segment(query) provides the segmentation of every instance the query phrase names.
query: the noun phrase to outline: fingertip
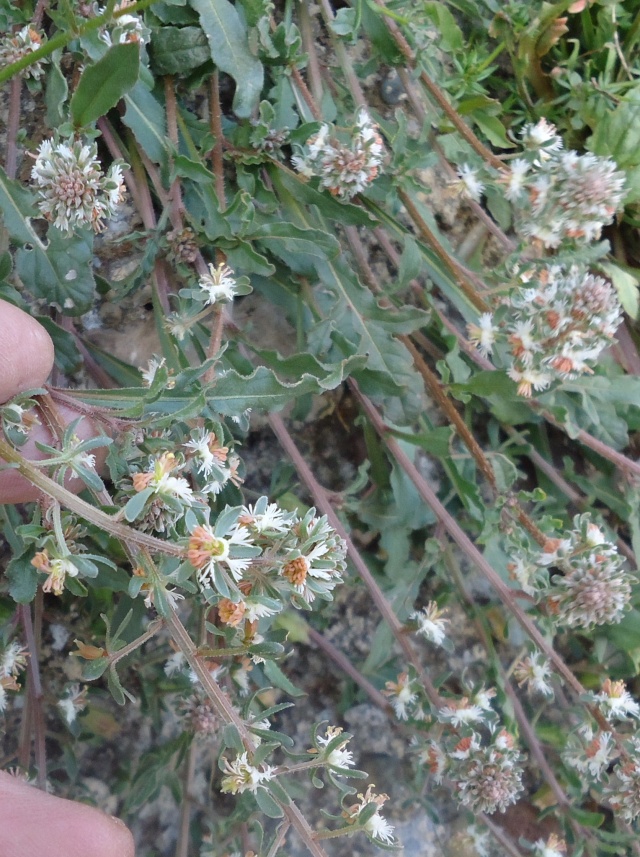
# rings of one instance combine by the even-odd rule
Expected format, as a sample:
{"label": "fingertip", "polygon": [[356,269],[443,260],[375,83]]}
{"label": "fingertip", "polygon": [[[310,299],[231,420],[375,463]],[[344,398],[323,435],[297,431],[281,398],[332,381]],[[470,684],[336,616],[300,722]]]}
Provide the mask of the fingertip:
{"label": "fingertip", "polygon": [[45,328],[24,311],[0,299],[0,402],[5,402],[23,390],[42,386],[50,374],[54,359],[54,348],[52,340]]}

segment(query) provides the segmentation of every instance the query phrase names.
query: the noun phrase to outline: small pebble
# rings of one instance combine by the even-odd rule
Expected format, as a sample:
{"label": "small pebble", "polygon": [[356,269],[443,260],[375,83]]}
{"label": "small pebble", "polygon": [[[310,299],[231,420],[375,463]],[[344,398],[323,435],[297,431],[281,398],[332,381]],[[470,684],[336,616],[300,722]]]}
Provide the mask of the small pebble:
{"label": "small pebble", "polygon": [[406,97],[405,90],[399,75],[395,69],[391,69],[382,80],[380,86],[380,94],[383,101],[389,105],[396,105]]}

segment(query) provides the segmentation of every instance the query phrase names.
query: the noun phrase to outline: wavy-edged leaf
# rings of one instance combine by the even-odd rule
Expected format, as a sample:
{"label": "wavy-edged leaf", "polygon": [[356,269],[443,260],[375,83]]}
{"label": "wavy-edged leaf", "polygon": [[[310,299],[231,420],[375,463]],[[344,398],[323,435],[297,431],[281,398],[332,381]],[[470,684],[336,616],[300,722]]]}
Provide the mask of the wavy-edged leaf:
{"label": "wavy-edged leaf", "polygon": [[258,103],[263,84],[264,76],[262,64],[251,52],[246,28],[235,7],[227,0],[189,0],[191,6],[198,14],[209,45],[211,58],[217,67],[231,76],[236,81],[236,90],[233,103],[234,112],[241,118],[248,118]]}
{"label": "wavy-edged leaf", "polygon": [[154,72],[159,75],[186,75],[210,59],[210,53],[205,34],[201,28],[192,26],[182,27],[167,26],[153,31],[150,46],[150,51]]}

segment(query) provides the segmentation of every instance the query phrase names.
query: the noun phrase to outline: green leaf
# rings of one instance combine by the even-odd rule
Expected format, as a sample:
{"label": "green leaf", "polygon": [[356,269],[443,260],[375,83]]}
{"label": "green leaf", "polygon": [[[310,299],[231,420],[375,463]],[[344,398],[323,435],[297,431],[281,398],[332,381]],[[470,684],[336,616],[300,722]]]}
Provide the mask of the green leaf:
{"label": "green leaf", "polygon": [[27,551],[12,559],[7,565],[6,572],[9,583],[9,592],[14,601],[20,604],[30,603],[35,597],[39,579],[43,581],[45,580],[31,563],[35,551],[30,547]]}
{"label": "green leaf", "polygon": [[17,270],[26,288],[36,297],[58,306],[64,315],[77,316],[83,314],[90,308],[93,299],[95,288],[92,265],[93,253],[93,233],[89,230],[77,230],[69,236],[52,226],[47,231],[49,242],[46,251],[43,245],[22,246],[15,257]]}
{"label": "green leaf", "polygon": [[292,697],[301,697],[306,696],[306,692],[297,687],[291,682],[274,661],[268,660],[263,665],[263,672],[272,685],[284,691]]}
{"label": "green leaf", "polygon": [[71,99],[71,116],[76,127],[85,127],[90,125],[116,105],[124,95],[132,89],[138,80],[139,70],[139,45],[136,41],[112,46],[101,59],[86,68]]}
{"label": "green leaf", "polygon": [[340,245],[336,238],[332,235],[317,229],[301,228],[287,221],[265,223],[249,235],[245,236],[248,240],[267,239],[264,246],[291,266],[293,256],[308,256],[322,258],[335,258],[340,251]]}
{"label": "green leaf", "polygon": [[254,796],[259,807],[264,814],[271,818],[279,818],[283,817],[284,813],[282,809],[264,788],[258,788]]}
{"label": "green leaf", "polygon": [[190,5],[198,14],[209,45],[211,59],[220,70],[230,75],[236,81],[236,90],[233,103],[234,112],[241,118],[249,118],[259,100],[264,77],[262,64],[251,52],[246,28],[236,8],[227,0],[190,0]]}
{"label": "green leaf", "polygon": [[59,67],[59,56],[56,60],[52,61],[46,80],[45,101],[47,112],[47,122],[50,127],[55,128],[66,121],[67,117],[63,108],[68,95],[68,85],[66,80]]}
{"label": "green leaf", "polygon": [[640,271],[615,263],[600,263],[598,266],[611,281],[617,291],[620,302],[625,312],[633,319],[637,319],[640,306],[639,299],[638,288],[640,284]]}
{"label": "green leaf", "polygon": [[423,5],[423,9],[436,26],[438,34],[438,47],[447,52],[451,52],[462,51],[464,47],[464,37],[453,16],[444,3],[433,0],[427,0]]}
{"label": "green leaf", "polygon": [[154,72],[159,75],[185,75],[210,59],[210,53],[206,37],[201,27],[173,27],[169,26],[154,30],[149,48],[153,65]]}
{"label": "green leaf", "polygon": [[168,152],[166,144],[167,135],[164,109],[151,93],[148,88],[138,81],[131,91],[125,96],[126,110],[123,121],[132,131],[137,141],[151,161],[162,165],[166,164]]}
{"label": "green leaf", "polygon": [[147,500],[154,491],[154,487],[148,487],[132,496],[126,504],[123,511],[125,519],[130,522],[134,521],[141,513]]}

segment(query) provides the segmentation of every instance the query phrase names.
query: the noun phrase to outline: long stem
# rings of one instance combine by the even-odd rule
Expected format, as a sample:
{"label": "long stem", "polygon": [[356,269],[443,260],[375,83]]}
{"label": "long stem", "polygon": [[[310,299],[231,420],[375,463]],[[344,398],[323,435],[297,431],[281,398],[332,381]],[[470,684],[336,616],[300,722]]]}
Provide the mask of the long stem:
{"label": "long stem", "polygon": [[30,605],[21,605],[20,612],[29,654],[28,668],[30,679],[29,685],[32,704],[32,713],[34,732],[35,760],[37,768],[37,784],[40,789],[46,790],[47,768],[45,737],[45,724],[43,708],[43,693],[39,667],[39,654],[33,627]]}
{"label": "long stem", "polygon": [[7,124],[6,143],[6,155],[5,168],[8,178],[13,179],[16,177],[17,169],[17,136],[20,126],[21,95],[22,87],[22,79],[19,75],[12,79],[10,86],[9,101],[9,112]]}
{"label": "long stem", "polygon": [[128,527],[80,498],[42,473],[7,442],[0,439],[0,459],[15,465],[18,472],[44,493],[53,498],[83,518],[124,541],[147,548],[156,553],[162,553],[174,556],[182,556],[185,552],[183,548],[170,542],[161,540]]}

